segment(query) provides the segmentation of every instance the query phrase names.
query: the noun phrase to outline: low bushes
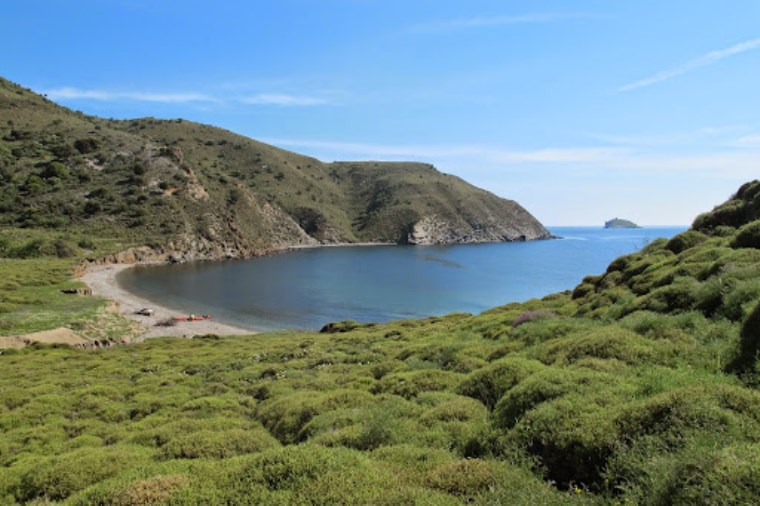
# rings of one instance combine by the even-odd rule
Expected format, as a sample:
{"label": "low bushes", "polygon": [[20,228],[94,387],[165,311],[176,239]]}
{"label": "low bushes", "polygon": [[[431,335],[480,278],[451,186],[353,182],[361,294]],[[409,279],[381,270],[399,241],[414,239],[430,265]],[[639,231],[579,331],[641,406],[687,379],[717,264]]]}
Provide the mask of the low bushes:
{"label": "low bushes", "polygon": [[706,431],[726,441],[756,431],[760,420],[760,394],[735,386],[716,383],[716,384],[691,385],[666,391],[629,405],[621,415],[617,423],[621,432],[631,442],[642,436],[658,435],[664,444],[679,444],[689,435]]}
{"label": "low bushes", "polygon": [[360,452],[343,448],[329,448],[307,444],[274,450],[246,460],[237,473],[230,477],[234,485],[235,494],[228,497],[227,503],[307,504],[321,505],[342,504],[392,504],[425,502],[429,504],[456,504],[450,496],[398,481],[395,475],[385,468],[376,464]]}
{"label": "low bushes", "polygon": [[649,310],[664,313],[672,313],[691,310],[696,303],[700,286],[698,282],[693,278],[689,277],[683,277],[673,280],[672,284],[656,288],[638,303],[638,309]]}
{"label": "low bushes", "polygon": [[518,422],[523,415],[540,404],[581,388],[588,389],[591,384],[594,388],[602,388],[610,382],[610,378],[608,374],[582,369],[558,368],[546,368],[531,375],[511,389],[498,401],[493,412],[494,422],[497,427],[504,429],[510,429]]}
{"label": "low bushes", "polygon": [[39,460],[22,476],[17,496],[20,501],[28,501],[38,498],[46,498],[52,500],[62,500],[77,492],[103,480],[117,475],[127,468],[141,462],[148,462],[151,457],[150,451],[142,451],[132,448],[115,446],[98,448],[84,448],[62,455]]}
{"label": "low bushes", "polygon": [[462,394],[476,399],[482,403],[489,409],[493,409],[500,398],[509,390],[525,378],[542,369],[543,365],[539,361],[525,359],[520,357],[508,357],[497,361],[468,375],[457,387],[457,391]]}
{"label": "low bushes", "polygon": [[475,459],[469,459],[440,464],[428,473],[427,480],[430,486],[461,498],[466,501],[470,500],[477,494],[494,486],[499,478],[499,464]]}
{"label": "low bushes", "polygon": [[205,458],[218,459],[228,458],[234,456],[258,452],[274,447],[280,443],[263,429],[258,430],[232,429],[230,430],[203,430],[182,435],[171,440],[161,448],[161,457],[167,459],[174,459],[178,458],[189,459]]}
{"label": "low bushes", "polygon": [[[760,395],[754,390],[760,331],[760,248],[732,246],[737,230],[723,226],[719,237],[715,228],[652,243],[644,251],[615,260],[604,275],[587,277],[572,300],[569,292],[520,304],[511,304],[474,316],[456,315],[373,326],[336,325],[334,334],[299,333],[186,340],[161,339],[94,352],[39,346],[0,356],[0,503],[57,501],[72,504],[416,504],[695,503],[751,503],[757,490]],[[7,260],[4,304],[24,304],[23,297],[53,298],[57,260],[45,261],[40,275],[27,260]]]}
{"label": "low bushes", "polygon": [[758,302],[752,311],[746,318],[742,325],[741,331],[740,346],[737,355],[728,368],[731,371],[742,373],[751,372],[760,357],[760,302]]}
{"label": "low bushes", "polygon": [[416,396],[423,392],[450,390],[458,384],[462,377],[460,374],[436,369],[428,369],[430,370],[413,371],[394,373],[386,375],[379,381],[374,389],[374,393],[388,393],[400,396],[408,399]]}
{"label": "low bushes", "polygon": [[368,393],[359,391],[339,391],[329,394],[305,390],[300,390],[293,393],[263,402],[256,410],[256,417],[273,435],[283,443],[288,444],[302,440],[303,436],[301,432],[308,423],[316,416],[340,408],[349,407],[366,403],[371,397]]}
{"label": "low bushes", "polygon": [[613,326],[607,326],[582,335],[576,334],[551,341],[539,350],[532,353],[533,357],[548,365],[561,365],[574,363],[585,358],[612,359],[631,364],[639,363],[666,362],[672,358],[666,345],[643,339],[632,332],[622,328]]}
{"label": "low bushes", "polygon": [[707,236],[695,230],[690,230],[677,235],[669,240],[665,246],[666,249],[676,254],[679,254],[686,250],[695,246],[706,240]]}

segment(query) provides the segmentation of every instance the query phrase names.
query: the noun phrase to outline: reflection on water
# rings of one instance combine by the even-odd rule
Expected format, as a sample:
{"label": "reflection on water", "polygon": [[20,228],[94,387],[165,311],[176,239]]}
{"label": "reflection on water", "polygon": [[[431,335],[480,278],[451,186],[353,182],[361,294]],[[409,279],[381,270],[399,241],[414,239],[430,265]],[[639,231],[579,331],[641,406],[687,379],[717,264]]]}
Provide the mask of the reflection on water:
{"label": "reflection on water", "polygon": [[446,267],[451,268],[463,268],[462,264],[443,258],[428,254],[423,254],[418,257],[424,260],[432,262],[436,262]]}

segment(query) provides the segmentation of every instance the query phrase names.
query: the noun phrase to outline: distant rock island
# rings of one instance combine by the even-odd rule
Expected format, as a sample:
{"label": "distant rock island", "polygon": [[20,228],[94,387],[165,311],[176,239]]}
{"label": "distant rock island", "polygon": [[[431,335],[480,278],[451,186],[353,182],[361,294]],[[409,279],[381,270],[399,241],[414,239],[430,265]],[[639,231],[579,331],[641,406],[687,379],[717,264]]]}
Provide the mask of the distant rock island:
{"label": "distant rock island", "polygon": [[628,220],[616,218],[605,222],[604,228],[610,228],[614,229],[623,228],[641,228],[640,226]]}

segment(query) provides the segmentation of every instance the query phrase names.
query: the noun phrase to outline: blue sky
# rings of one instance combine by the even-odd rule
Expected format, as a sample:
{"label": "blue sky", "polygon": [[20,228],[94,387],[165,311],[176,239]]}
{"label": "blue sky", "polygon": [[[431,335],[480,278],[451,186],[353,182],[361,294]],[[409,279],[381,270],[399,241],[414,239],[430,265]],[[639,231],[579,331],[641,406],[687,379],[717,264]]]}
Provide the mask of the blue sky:
{"label": "blue sky", "polygon": [[648,225],[689,224],[696,215],[725,200],[742,182],[760,177],[760,3],[755,0],[630,1],[330,0],[70,0],[3,0],[0,4],[0,26],[6,42],[0,75],[48,96],[62,105],[104,117],[180,117],[211,124],[323,160],[421,160],[523,205],[547,225],[598,225],[617,215]]}

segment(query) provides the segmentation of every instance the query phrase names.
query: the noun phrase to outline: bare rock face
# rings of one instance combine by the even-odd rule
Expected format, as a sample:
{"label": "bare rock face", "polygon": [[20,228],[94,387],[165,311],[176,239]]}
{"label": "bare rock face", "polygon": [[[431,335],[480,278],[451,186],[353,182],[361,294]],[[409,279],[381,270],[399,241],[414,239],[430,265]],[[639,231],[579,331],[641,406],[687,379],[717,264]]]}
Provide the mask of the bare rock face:
{"label": "bare rock face", "polygon": [[437,216],[426,216],[414,224],[406,242],[415,245],[459,244],[495,242],[508,242],[547,239],[554,237],[545,228],[530,215],[526,213],[521,221],[511,221],[503,223],[495,220],[485,223],[470,223],[459,220],[447,220]]}

